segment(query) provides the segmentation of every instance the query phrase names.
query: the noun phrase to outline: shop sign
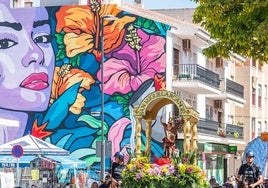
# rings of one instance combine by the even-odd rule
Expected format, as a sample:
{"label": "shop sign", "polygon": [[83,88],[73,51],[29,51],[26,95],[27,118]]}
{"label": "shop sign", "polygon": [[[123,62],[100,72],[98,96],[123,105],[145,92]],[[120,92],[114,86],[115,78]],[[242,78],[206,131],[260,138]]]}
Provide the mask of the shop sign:
{"label": "shop sign", "polygon": [[228,151],[229,153],[233,153],[233,154],[237,153],[237,146],[228,146]]}
{"label": "shop sign", "polygon": [[228,152],[228,145],[221,144],[209,143],[205,143],[204,146],[204,152],[209,153],[217,152],[226,153]]}
{"label": "shop sign", "polygon": [[0,163],[0,168],[12,168],[16,167],[16,164],[14,163]]}

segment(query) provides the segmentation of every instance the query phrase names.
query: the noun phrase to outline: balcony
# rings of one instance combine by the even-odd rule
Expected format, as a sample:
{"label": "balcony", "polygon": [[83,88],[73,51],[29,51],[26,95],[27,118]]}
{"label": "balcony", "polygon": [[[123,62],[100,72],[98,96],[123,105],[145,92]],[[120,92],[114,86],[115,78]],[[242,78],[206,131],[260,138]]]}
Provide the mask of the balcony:
{"label": "balcony", "polygon": [[236,96],[242,98],[244,98],[244,86],[237,83],[233,81],[226,78],[227,79],[222,79],[221,82],[220,86],[221,90],[225,92]]}
{"label": "balcony", "polygon": [[243,126],[230,124],[226,124],[226,134],[227,138],[231,138],[242,139],[243,141],[244,135],[243,131],[244,127]]}
{"label": "balcony", "polygon": [[[219,122],[206,119],[200,118],[198,124],[197,129],[198,127],[198,133],[208,134],[212,136],[219,136],[234,139],[239,139],[243,140],[244,136],[243,131],[243,127],[238,125],[228,124],[221,124],[221,126],[220,125],[220,123]],[[219,135],[219,130],[224,131],[225,134],[223,135]]]}
{"label": "balcony", "polygon": [[183,90],[198,94],[220,94],[221,91],[219,90],[220,82],[219,75],[214,72],[199,65],[195,64],[175,64],[173,68],[174,72],[173,79],[173,87],[178,87],[182,90]]}
{"label": "balcony", "polygon": [[218,136],[219,122],[206,119],[200,118],[197,126],[198,130],[198,133],[202,133],[207,134],[214,136]]}

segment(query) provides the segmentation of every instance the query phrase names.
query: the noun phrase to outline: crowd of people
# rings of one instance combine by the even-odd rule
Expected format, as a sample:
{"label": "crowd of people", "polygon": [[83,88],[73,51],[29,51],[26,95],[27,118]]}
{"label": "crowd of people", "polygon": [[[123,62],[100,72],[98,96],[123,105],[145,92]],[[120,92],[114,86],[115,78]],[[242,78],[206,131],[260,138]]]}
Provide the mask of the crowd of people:
{"label": "crowd of people", "polygon": [[246,163],[242,164],[240,167],[236,176],[232,176],[228,177],[226,182],[221,186],[217,183],[216,179],[213,175],[209,180],[210,186],[210,188],[219,188],[217,187],[226,188],[264,188],[263,182],[264,182],[262,174],[260,167],[255,164],[254,161],[254,154],[251,150],[246,153]]}

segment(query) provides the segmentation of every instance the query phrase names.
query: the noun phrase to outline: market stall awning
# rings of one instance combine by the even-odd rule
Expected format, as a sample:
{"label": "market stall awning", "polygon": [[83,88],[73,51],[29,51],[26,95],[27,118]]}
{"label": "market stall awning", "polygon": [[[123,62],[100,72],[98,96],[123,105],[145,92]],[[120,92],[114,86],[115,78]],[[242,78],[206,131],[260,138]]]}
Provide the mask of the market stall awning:
{"label": "market stall awning", "polygon": [[75,158],[71,156],[64,156],[48,155],[44,155],[43,157],[54,160],[55,161],[59,163],[60,163],[60,165],[64,168],[74,169],[75,168],[86,168],[86,162],[83,161]]}
{"label": "market stall awning", "polygon": [[35,155],[39,154],[43,155],[47,154],[48,155],[69,155],[69,153],[68,151],[54,145],[35,137],[31,135],[27,135],[22,137],[2,145],[0,145],[0,155],[5,154],[12,154],[12,150],[13,146],[18,145],[20,145],[23,149],[23,154],[31,155],[31,154]]}
{"label": "market stall awning", "polygon": [[[11,155],[0,155],[0,168],[8,167],[6,168],[16,167],[17,165],[17,158],[16,158]],[[19,158],[18,157],[18,161],[19,167],[30,167],[30,162],[36,158],[36,156],[30,155],[25,155],[23,156]]]}

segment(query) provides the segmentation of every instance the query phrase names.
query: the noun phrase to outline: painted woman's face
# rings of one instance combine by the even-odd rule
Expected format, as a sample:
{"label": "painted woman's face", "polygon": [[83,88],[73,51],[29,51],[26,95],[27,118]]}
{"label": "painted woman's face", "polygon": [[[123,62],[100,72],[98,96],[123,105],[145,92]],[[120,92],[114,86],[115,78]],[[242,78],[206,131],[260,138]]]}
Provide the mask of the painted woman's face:
{"label": "painted woman's face", "polygon": [[8,0],[0,0],[0,108],[23,111],[42,111],[47,108],[50,97],[55,58],[51,43],[51,33],[50,26],[48,23],[48,15],[46,9],[42,8],[14,9],[8,7],[7,3],[3,4],[2,2]]}

